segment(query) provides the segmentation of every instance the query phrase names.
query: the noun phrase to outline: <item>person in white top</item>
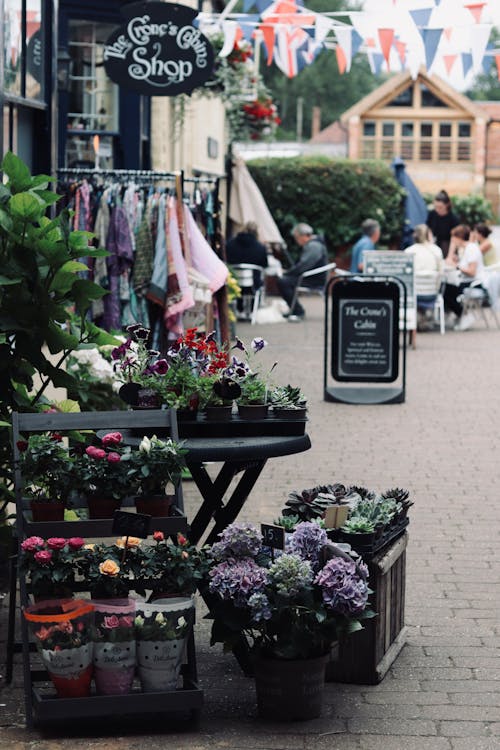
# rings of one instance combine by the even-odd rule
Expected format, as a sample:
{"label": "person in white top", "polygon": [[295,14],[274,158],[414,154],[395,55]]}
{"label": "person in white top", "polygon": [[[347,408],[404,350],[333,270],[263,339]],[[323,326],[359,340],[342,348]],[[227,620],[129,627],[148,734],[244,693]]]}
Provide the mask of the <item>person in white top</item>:
{"label": "person in white top", "polygon": [[415,227],[413,234],[415,243],[404,250],[405,252],[414,254],[414,270],[415,274],[422,273],[442,273],[444,262],[441,248],[433,243],[433,236],[429,227],[425,224],[420,224]]}
{"label": "person in white top", "polygon": [[444,295],[445,308],[455,313],[458,319],[455,330],[465,330],[471,326],[475,319],[473,314],[463,315],[463,306],[458,299],[466,287],[470,285],[473,281],[482,279],[484,268],[483,256],[477,242],[470,242],[470,228],[466,225],[459,225],[452,230],[449,251],[445,263],[447,268],[456,269],[459,273],[458,284],[447,283],[445,286]]}

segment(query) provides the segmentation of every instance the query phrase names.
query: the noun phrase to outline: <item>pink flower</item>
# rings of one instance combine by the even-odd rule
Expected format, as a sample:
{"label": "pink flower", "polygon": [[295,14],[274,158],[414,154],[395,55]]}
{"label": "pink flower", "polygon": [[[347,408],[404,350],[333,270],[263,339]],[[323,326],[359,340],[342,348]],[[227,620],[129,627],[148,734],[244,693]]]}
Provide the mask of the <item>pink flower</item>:
{"label": "pink flower", "polygon": [[164,533],[160,531],[156,531],[153,533],[153,537],[154,541],[159,542],[164,541]]}
{"label": "pink flower", "polygon": [[54,537],[56,538],[51,538],[47,539],[47,545],[50,549],[59,551],[63,549],[67,545],[67,540],[64,538],[60,538]]}
{"label": "pink flower", "polygon": [[124,616],[119,618],[119,624],[121,627],[125,627],[130,628],[133,626],[134,618],[131,616]]}
{"label": "pink flower", "polygon": [[117,463],[121,461],[121,458],[119,454],[115,452],[111,452],[107,454],[107,459],[109,463]]}
{"label": "pink flower", "polygon": [[112,432],[105,435],[102,439],[102,444],[106,447],[110,446],[119,445],[122,441],[122,434],[119,432]]}
{"label": "pink flower", "polygon": [[46,628],[42,626],[39,631],[35,631],[35,636],[41,641],[45,641],[51,634],[51,630],[50,628]]}
{"label": "pink flower", "polygon": [[104,619],[104,627],[108,629],[113,629],[119,627],[120,623],[119,619],[116,615],[113,615],[109,616],[105,616]]}
{"label": "pink flower", "polygon": [[26,552],[33,552],[40,548],[44,546],[44,540],[40,537],[36,536],[32,536],[23,541],[21,545],[22,550]]}
{"label": "pink flower", "polygon": [[90,446],[86,448],[86,454],[90,456],[92,458],[98,459],[102,459],[106,458],[106,452],[102,449],[98,448],[94,446]]}
{"label": "pink flower", "polygon": [[34,560],[42,565],[51,563],[52,558],[52,552],[49,550],[40,550],[34,554]]}
{"label": "pink flower", "polygon": [[80,549],[85,545],[85,541],[83,538],[77,537],[73,537],[68,539],[68,546],[69,546],[71,550],[76,551]]}
{"label": "pink flower", "polygon": [[74,630],[72,623],[68,620],[68,621],[63,622],[56,626],[56,629],[63,633],[70,634],[72,634]]}

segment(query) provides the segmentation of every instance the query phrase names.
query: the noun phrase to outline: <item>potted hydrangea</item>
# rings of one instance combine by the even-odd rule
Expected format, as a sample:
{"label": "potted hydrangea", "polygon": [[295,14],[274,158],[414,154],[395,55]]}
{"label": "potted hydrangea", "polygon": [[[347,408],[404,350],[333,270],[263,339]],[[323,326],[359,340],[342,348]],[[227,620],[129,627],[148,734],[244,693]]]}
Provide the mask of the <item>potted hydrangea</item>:
{"label": "potted hydrangea", "polygon": [[326,663],[333,643],[340,637],[361,628],[360,619],[370,615],[367,610],[368,588],[366,566],[329,541],[325,531],[316,523],[303,522],[288,537],[286,550],[274,558],[263,546],[262,537],[257,529],[248,524],[232,524],[220,536],[220,541],[213,545],[210,552],[212,560],[208,576],[208,590],[211,596],[210,613],[213,620],[212,643],[223,642],[227,648],[241,645],[242,635],[248,640],[254,661],[258,709],[261,717],[286,720],[312,718],[320,714]]}

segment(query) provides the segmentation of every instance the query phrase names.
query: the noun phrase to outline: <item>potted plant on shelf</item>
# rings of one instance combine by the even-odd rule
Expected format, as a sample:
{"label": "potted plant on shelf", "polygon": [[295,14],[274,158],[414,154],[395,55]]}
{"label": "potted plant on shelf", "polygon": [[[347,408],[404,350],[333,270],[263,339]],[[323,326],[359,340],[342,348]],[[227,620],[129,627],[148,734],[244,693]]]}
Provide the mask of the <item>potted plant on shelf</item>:
{"label": "potted plant on shelf", "polygon": [[49,434],[32,434],[27,441],[18,441],[17,447],[19,451],[19,467],[25,481],[24,493],[30,498],[30,504],[32,515],[34,521],[48,521],[63,520],[65,507],[73,487],[75,458],[64,443],[61,435],[57,433]]}
{"label": "potted plant on shelf", "polygon": [[193,595],[203,580],[206,572],[206,556],[188,541],[184,534],[178,533],[176,543],[166,537],[162,531],[155,531],[153,535],[154,545],[141,545],[139,552],[140,560],[140,572],[139,577],[143,584],[144,591],[150,590],[149,601],[169,597],[187,597]]}
{"label": "potted plant on shelf", "polygon": [[136,469],[132,462],[132,451],[130,446],[123,446],[123,439],[121,433],[116,431],[108,433],[101,438],[101,446],[89,445],[75,466],[76,486],[80,493],[86,497],[89,510],[89,517],[94,519],[111,518],[115,509],[119,509],[124,498],[136,494],[138,482]]}
{"label": "potted plant on shelf", "polygon": [[138,450],[132,452],[129,465],[135,472],[134,478],[137,485],[137,493],[135,501],[136,507],[139,512],[154,516],[169,516],[170,508],[175,498],[174,492],[181,480],[182,471],[186,452],[181,445],[170,438],[163,440],[154,435],[150,438],[145,435],[140,442]]}
{"label": "potted plant on shelf", "polygon": [[263,373],[260,368],[254,366],[253,358],[267,346],[267,342],[262,337],[255,337],[251,343],[251,350],[247,349],[241,340],[237,338],[234,348],[242,352],[245,356],[246,361],[240,361],[234,356],[228,369],[240,386],[241,392],[237,400],[239,416],[246,419],[261,419],[266,418],[269,410],[270,376],[277,363],[274,363],[269,372]]}
{"label": "potted plant on shelf", "polygon": [[302,522],[287,539],[286,551],[274,559],[264,547],[259,531],[250,525],[233,524],[224,531],[209,553],[212,559],[208,576],[208,589],[211,595],[210,616],[214,619],[211,643],[222,642],[228,647],[241,646],[242,635],[248,639],[254,663],[259,714],[265,718],[290,720],[312,718],[320,714],[326,663],[333,643],[340,637],[361,628],[360,619],[372,615],[367,609],[368,593],[367,568],[328,540],[326,533],[316,522]]}
{"label": "potted plant on shelf", "polygon": [[45,540],[38,536],[31,536],[21,543],[20,569],[27,577],[28,583],[35,601],[42,599],[50,599],[60,597],[73,597],[75,579],[85,540],[79,537],[64,538],[52,537]]}
{"label": "potted plant on shelf", "polygon": [[200,393],[200,406],[204,410],[207,421],[230,421],[232,416],[232,406],[234,399],[238,397],[241,393],[241,388],[232,378],[226,375],[223,369],[220,374],[207,375],[201,378],[199,383]]}
{"label": "potted plant on shelf", "polygon": [[168,365],[165,359],[161,357],[159,352],[149,348],[148,343],[151,337],[150,330],[137,324],[126,327],[128,338],[121,344],[112,350],[111,355],[117,377],[125,381],[119,392],[122,399],[135,408],[159,408],[162,402],[161,387],[161,379],[167,370]]}
{"label": "potted plant on shelf", "polygon": [[140,556],[138,551],[142,540],[135,537],[118,538],[115,543],[111,545],[92,543],[84,546],[78,568],[79,572],[88,585],[88,589],[93,599],[102,600],[118,599],[122,601],[128,597],[130,589],[134,587],[134,580],[140,568]]}
{"label": "potted plant on shelf", "polygon": [[134,622],[135,614],[135,600],[128,598],[93,600],[94,614],[93,639],[94,643],[93,652],[94,676],[97,694],[108,695],[128,694],[131,690],[135,672],[136,658],[136,648]]}

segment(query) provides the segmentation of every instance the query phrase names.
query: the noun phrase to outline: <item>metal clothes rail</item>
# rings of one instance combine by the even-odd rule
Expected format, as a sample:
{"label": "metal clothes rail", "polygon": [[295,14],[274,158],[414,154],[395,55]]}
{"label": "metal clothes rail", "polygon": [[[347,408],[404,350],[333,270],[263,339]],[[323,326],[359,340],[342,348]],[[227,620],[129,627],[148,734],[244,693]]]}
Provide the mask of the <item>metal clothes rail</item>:
{"label": "metal clothes rail", "polygon": [[149,181],[174,180],[180,176],[182,184],[188,183],[197,185],[201,184],[218,185],[219,178],[213,177],[185,177],[183,171],[173,172],[152,170],[116,169],[95,169],[77,167],[73,168],[61,168],[57,169],[57,177],[72,177],[76,179],[88,177],[126,179],[130,180]]}

